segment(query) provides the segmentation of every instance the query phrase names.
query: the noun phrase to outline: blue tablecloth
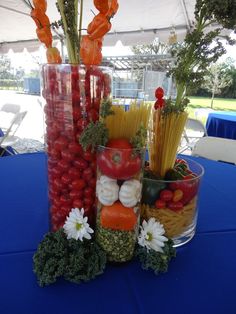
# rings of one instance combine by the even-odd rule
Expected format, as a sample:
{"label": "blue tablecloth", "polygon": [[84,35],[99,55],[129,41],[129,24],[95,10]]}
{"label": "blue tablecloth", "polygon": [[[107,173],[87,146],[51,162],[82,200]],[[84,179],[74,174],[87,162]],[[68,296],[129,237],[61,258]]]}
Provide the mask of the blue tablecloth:
{"label": "blue tablecloth", "polygon": [[213,113],[210,113],[207,120],[206,125],[207,132],[208,136],[222,137],[223,138],[236,139],[236,112],[217,112]]}
{"label": "blue tablecloth", "polygon": [[236,166],[207,160],[202,158],[194,158],[204,166],[205,172],[201,187],[197,233],[193,240],[183,247],[178,249],[177,256],[170,264],[168,273],[156,276],[151,272],[142,270],[138,262],[134,261],[117,267],[109,265],[104,274],[89,283],[77,285],[66,282],[62,280],[51,286],[42,289],[37,285],[36,278],[32,271],[32,257],[39,242],[48,229],[48,211],[46,169],[46,162],[44,153],[36,153],[7,157],[0,159],[1,180],[0,187],[1,194],[0,245],[0,308],[1,314],[9,314],[13,313],[22,314],[52,313],[63,314],[72,312],[81,314],[102,313],[108,314],[165,313],[186,314],[193,313],[236,314],[236,251],[235,247],[236,239],[236,208],[235,204],[236,178]]}

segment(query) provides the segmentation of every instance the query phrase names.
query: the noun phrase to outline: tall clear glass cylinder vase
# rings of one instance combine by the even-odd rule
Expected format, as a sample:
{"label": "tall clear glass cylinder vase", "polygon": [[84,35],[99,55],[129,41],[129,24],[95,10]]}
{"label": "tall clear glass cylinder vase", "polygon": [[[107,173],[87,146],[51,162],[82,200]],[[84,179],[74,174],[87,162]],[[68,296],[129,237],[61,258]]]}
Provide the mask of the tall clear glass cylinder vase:
{"label": "tall clear glass cylinder vase", "polygon": [[90,224],[95,224],[95,198],[96,176],[96,154],[89,149],[85,152],[79,142],[81,134],[85,128],[91,121],[96,122],[99,118],[99,110],[102,99],[110,96],[111,90],[111,69],[93,66],[89,67],[78,65],[62,64],[58,65],[48,64],[43,66],[42,70],[43,84],[43,96],[46,100],[45,109],[46,135],[46,147],[48,159],[48,174],[51,226],[52,230],[56,231],[64,224],[66,217],[72,208],[84,208],[86,217],[88,216]]}
{"label": "tall clear glass cylinder vase", "polygon": [[100,245],[107,254],[107,258],[111,262],[119,263],[129,261],[133,256],[138,233],[140,214],[140,203],[142,188],[142,183],[144,156],[144,149],[130,149],[112,148],[99,146],[97,150],[97,182],[96,186],[97,204],[96,239]]}

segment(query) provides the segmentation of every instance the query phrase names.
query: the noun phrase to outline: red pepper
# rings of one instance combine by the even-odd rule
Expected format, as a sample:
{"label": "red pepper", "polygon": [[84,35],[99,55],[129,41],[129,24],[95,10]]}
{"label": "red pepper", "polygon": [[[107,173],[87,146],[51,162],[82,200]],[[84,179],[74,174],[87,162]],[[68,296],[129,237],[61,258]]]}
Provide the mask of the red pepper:
{"label": "red pepper", "polygon": [[104,14],[107,13],[107,12],[109,8],[108,4],[108,0],[94,0],[94,4],[98,11]]}
{"label": "red pepper", "polygon": [[89,35],[90,39],[97,39],[103,37],[106,33],[110,31],[111,27],[111,24],[105,15],[101,13],[99,13],[99,14],[95,16],[90,24],[88,25],[87,32]]}
{"label": "red pepper", "polygon": [[101,51],[102,45],[102,39],[100,38],[95,40],[91,40],[89,37],[89,35],[85,35],[83,36],[82,37],[80,51],[80,55],[85,65],[98,65],[101,63],[102,59],[102,55]]}

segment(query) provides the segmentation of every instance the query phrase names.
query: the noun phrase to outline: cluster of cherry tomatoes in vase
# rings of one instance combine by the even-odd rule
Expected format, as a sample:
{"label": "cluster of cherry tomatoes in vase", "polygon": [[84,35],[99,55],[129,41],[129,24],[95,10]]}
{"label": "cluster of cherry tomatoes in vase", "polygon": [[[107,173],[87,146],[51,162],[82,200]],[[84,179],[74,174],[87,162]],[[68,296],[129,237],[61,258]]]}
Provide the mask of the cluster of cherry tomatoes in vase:
{"label": "cluster of cherry tomatoes in vase", "polygon": [[79,142],[80,137],[85,128],[90,122],[98,120],[101,100],[109,96],[111,89],[109,75],[96,67],[91,67],[73,66],[68,64],[59,66],[51,65],[46,65],[43,69],[43,80],[44,78],[43,95],[46,100],[46,104],[44,109],[46,121],[46,137],[48,161],[48,171],[51,224],[54,231],[62,227],[68,214],[72,208],[84,208],[85,215],[89,217],[89,222],[93,224],[95,217],[95,197],[96,175],[96,154],[88,148],[85,152]]}

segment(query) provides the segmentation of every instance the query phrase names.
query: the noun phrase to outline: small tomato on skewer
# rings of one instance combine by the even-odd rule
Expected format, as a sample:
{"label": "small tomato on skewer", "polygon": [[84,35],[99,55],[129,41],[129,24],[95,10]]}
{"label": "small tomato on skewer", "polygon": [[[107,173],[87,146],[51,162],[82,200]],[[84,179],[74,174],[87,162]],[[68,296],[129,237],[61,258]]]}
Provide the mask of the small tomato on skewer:
{"label": "small tomato on skewer", "polygon": [[89,34],[89,38],[92,39],[97,39],[103,37],[106,33],[110,31],[111,27],[111,24],[107,18],[104,14],[99,13],[99,14],[95,16],[90,24],[88,25],[87,32]]}
{"label": "small tomato on skewer", "polygon": [[108,0],[94,0],[94,4],[97,10],[102,13],[104,14],[107,13],[108,9],[109,9]]}
{"label": "small tomato on skewer", "polygon": [[47,59],[48,63],[53,63],[58,64],[62,63],[62,61],[59,50],[55,47],[49,47],[46,52]]}
{"label": "small tomato on skewer", "polygon": [[80,55],[85,65],[97,65],[101,63],[102,59],[101,46],[102,48],[102,39],[91,40],[88,35],[85,35],[82,37],[80,51]]}
{"label": "small tomato on skewer", "polygon": [[38,38],[40,42],[44,43],[47,48],[52,46],[52,35],[50,30],[49,27],[45,26],[44,27],[38,28],[36,29],[36,33]]}

